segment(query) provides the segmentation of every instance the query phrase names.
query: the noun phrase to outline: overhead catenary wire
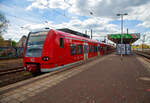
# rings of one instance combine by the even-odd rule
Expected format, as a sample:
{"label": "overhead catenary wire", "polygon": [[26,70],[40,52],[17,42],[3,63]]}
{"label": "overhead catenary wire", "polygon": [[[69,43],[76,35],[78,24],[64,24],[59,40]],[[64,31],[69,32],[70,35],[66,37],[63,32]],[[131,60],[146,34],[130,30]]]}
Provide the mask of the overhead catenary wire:
{"label": "overhead catenary wire", "polygon": [[33,23],[40,23],[38,22],[33,20],[27,19],[26,19],[19,17],[16,16],[11,14],[6,14],[9,16],[22,20],[29,22],[29,21]]}

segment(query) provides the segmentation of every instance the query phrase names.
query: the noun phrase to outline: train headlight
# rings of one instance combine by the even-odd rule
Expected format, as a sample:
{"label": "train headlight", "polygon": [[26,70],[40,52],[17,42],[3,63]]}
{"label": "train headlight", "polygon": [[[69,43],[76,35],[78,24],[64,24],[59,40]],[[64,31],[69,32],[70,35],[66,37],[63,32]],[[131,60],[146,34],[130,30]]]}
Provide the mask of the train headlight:
{"label": "train headlight", "polygon": [[49,57],[47,56],[45,56],[43,57],[42,58],[43,61],[48,61],[49,59]]}

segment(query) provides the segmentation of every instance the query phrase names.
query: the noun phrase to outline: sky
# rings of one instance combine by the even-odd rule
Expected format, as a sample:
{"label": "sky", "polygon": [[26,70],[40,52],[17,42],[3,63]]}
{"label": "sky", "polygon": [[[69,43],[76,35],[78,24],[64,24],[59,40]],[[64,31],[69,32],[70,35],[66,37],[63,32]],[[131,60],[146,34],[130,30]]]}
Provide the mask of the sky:
{"label": "sky", "polygon": [[3,35],[4,39],[11,39],[17,41],[24,35],[26,35],[27,36],[30,31],[33,31],[41,29],[47,27],[54,29],[65,28],[70,28],[70,29],[84,33],[85,33],[86,29],[89,36],[90,34],[90,29],[94,30],[93,31],[93,36],[99,36],[92,39],[103,40],[104,40],[104,36],[108,34],[120,33],[121,31],[121,25],[120,17],[115,14],[122,13],[129,13],[123,17],[124,19],[123,24],[124,22],[124,33],[126,33],[128,27],[129,33],[140,33],[142,38],[133,44],[138,44],[142,43],[143,35],[147,35],[145,37],[145,43],[150,45],[150,11],[149,13],[150,7],[150,0],[131,0],[117,0],[0,0],[0,12],[4,14],[7,20],[9,20],[9,23],[7,31]]}

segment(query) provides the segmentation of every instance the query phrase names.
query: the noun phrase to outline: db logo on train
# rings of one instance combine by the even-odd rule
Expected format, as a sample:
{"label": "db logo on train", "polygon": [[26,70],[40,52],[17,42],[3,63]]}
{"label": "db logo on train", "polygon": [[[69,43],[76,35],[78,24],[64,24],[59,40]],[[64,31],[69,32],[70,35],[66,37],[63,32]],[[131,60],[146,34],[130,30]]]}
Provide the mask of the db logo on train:
{"label": "db logo on train", "polygon": [[33,58],[31,58],[30,61],[33,62],[36,60]]}

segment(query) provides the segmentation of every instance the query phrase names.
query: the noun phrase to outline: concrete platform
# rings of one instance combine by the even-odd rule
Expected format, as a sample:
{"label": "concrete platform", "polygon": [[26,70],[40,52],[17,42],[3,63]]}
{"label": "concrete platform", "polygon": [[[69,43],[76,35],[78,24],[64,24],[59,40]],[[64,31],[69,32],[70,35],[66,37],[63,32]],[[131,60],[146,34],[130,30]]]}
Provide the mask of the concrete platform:
{"label": "concrete platform", "polygon": [[110,54],[99,58],[97,59],[82,65],[78,67],[72,68],[72,70],[66,71],[53,76],[48,77],[18,88],[14,90],[9,91],[6,93],[1,94],[1,103],[150,103],[150,63],[146,61],[142,58],[135,55],[128,56],[124,56],[122,61],[119,56],[114,54]]}

